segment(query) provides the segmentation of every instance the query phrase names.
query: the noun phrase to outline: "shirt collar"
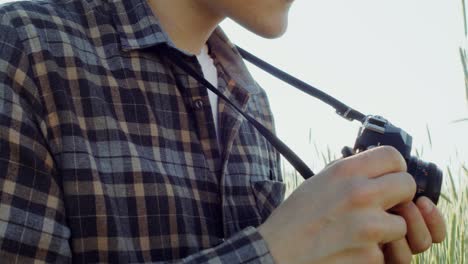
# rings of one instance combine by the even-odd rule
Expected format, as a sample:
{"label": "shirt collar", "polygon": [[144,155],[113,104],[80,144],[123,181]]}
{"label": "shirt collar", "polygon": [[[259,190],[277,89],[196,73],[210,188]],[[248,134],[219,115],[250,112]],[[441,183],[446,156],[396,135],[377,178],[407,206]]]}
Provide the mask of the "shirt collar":
{"label": "shirt collar", "polygon": [[212,53],[216,59],[222,66],[230,78],[229,82],[245,89],[248,93],[253,94],[260,92],[260,88],[249,72],[241,56],[236,47],[229,39],[221,28],[218,26],[208,40],[208,44]]}
{"label": "shirt collar", "polygon": [[[157,18],[153,13],[146,0],[105,0],[108,4],[109,11],[112,17],[113,22],[120,38],[122,50],[127,51],[142,49],[161,44],[166,44],[186,55],[191,56],[193,55],[177,48],[166,32],[162,28]],[[212,52],[223,66],[238,86],[243,88],[252,94],[259,93],[259,88],[247,69],[239,53],[232,42],[228,38],[220,27],[217,27],[208,40],[208,44]]]}
{"label": "shirt collar", "polygon": [[[161,28],[160,23],[152,11],[146,0],[106,0],[115,27],[120,37],[121,45],[122,50],[127,51],[146,48],[164,43],[174,48],[176,48],[174,44],[165,31]],[[189,54],[181,50],[179,51],[187,55]]]}

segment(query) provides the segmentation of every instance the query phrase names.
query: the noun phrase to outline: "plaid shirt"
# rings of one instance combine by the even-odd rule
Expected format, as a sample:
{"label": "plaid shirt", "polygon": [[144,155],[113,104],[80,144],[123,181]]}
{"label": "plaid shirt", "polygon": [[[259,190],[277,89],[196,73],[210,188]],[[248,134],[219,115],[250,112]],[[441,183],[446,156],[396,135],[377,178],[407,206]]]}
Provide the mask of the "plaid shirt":
{"label": "plaid shirt", "polygon": [[[280,172],[277,151],[247,122],[222,100],[218,105],[221,147],[218,146],[207,90],[168,60],[161,49],[163,45],[177,49],[159,24],[145,0],[47,0],[10,3],[1,6],[0,11],[0,263],[93,263],[100,262],[123,263],[144,263],[162,261],[228,263],[273,262],[266,244],[256,229],[283,200],[285,187]],[[266,95],[250,76],[237,51],[218,27],[207,42],[218,72],[219,90],[273,131],[274,126]],[[201,68],[194,56],[178,50],[185,60],[202,74]]]}

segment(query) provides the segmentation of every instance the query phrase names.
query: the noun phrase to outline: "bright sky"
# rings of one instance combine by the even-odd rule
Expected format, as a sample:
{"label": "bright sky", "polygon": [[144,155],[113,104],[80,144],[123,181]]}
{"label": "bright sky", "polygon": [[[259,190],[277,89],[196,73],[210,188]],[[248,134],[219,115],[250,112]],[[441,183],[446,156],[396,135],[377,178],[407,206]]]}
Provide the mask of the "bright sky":
{"label": "bright sky", "polygon": [[[290,12],[290,23],[288,31],[283,37],[273,40],[263,39],[252,34],[228,20],[221,24],[232,41],[266,60],[330,94],[364,113],[382,115],[411,134],[414,139],[414,148],[424,146],[424,160],[433,161],[444,169],[451,158],[460,161],[468,162],[468,122],[452,124],[453,120],[468,117],[467,104],[464,91],[464,78],[457,48],[462,45],[463,25],[460,1],[420,0],[398,0],[386,1],[364,0],[296,0]],[[314,143],[320,152],[325,152],[328,145],[337,156],[343,145],[353,146],[358,129],[358,122],[351,123],[335,115],[331,108],[318,101],[299,92],[253,67],[250,67],[255,78],[267,90],[275,117],[279,136],[318,172],[323,166],[314,151]],[[432,134],[433,149],[429,149],[426,123]],[[459,153],[458,159],[454,157],[456,149]],[[309,144],[309,130],[312,140]]]}
{"label": "bright sky", "polygon": [[[283,37],[273,40],[262,39],[244,30],[231,21],[225,21],[222,26],[233,42],[318,88],[334,96],[363,113],[381,115],[413,135],[413,148],[424,146],[424,160],[432,161],[444,169],[450,158],[468,162],[468,122],[451,124],[453,120],[468,117],[468,104],[465,98],[464,78],[458,50],[463,38],[463,20],[460,1],[418,0],[407,1],[403,0],[382,1],[368,0],[318,0],[296,0],[290,12],[289,29]],[[318,162],[314,150],[314,141],[321,152],[325,152],[327,144],[337,156],[344,145],[353,146],[359,126],[357,122],[351,123],[337,116],[330,107],[286,85],[251,66],[252,72],[260,84],[267,90],[276,119],[278,135],[318,172],[324,166]],[[429,148],[426,123],[431,131],[433,149]],[[313,143],[309,144],[309,130],[310,129]],[[455,148],[459,153],[459,159],[455,158]]]}

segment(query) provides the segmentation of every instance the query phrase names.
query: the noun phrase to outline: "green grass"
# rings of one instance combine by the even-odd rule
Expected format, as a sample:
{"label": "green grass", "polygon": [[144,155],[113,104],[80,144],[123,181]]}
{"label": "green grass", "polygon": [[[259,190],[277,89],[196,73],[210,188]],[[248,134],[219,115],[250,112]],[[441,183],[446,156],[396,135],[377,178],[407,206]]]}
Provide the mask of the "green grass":
{"label": "green grass", "polygon": [[[467,103],[468,101],[468,59],[466,49],[467,51],[466,43],[465,46],[460,47],[459,50],[462,67],[464,72],[465,80],[465,87],[466,97]],[[463,18],[464,32],[465,44],[467,40],[468,42],[468,24],[467,15],[466,0],[461,0],[461,7],[463,14]],[[468,117],[467,119],[464,120],[468,120]]]}
{"label": "green grass", "polygon": [[[468,222],[468,167],[465,161],[458,161],[451,164],[447,165],[444,171],[444,179],[442,189],[442,194],[439,200],[438,207],[442,212],[445,218],[447,226],[447,238],[443,243],[435,244],[427,251],[413,257],[413,263],[417,264],[444,263],[452,263],[461,264],[468,263],[468,230],[466,222]],[[298,186],[303,182],[302,177],[287,164],[283,162],[283,175],[285,175],[285,181],[287,188],[287,196]],[[316,167],[322,168],[332,160],[336,159],[337,156],[328,147],[322,152],[318,151],[318,146],[314,144],[315,153],[311,153],[322,163]],[[417,151],[419,158],[424,159],[422,156],[422,149]],[[314,167],[314,171],[320,171]]]}

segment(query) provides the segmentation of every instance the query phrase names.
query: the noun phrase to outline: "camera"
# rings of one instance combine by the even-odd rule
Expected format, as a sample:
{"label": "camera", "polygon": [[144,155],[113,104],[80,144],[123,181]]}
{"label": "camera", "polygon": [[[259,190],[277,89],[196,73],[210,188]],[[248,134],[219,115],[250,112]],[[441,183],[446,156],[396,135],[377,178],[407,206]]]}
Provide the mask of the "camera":
{"label": "camera", "polygon": [[415,157],[410,155],[412,146],[412,137],[402,129],[393,125],[384,118],[376,115],[368,115],[364,121],[360,129],[353,149],[345,146],[342,151],[343,156],[347,157],[352,155],[378,146],[387,145],[392,146],[400,152],[406,161],[407,167],[407,172],[413,176],[417,185],[417,190],[413,202],[420,196],[425,196],[432,200],[437,205],[441,189],[443,174],[441,170],[433,163],[423,161]]}

